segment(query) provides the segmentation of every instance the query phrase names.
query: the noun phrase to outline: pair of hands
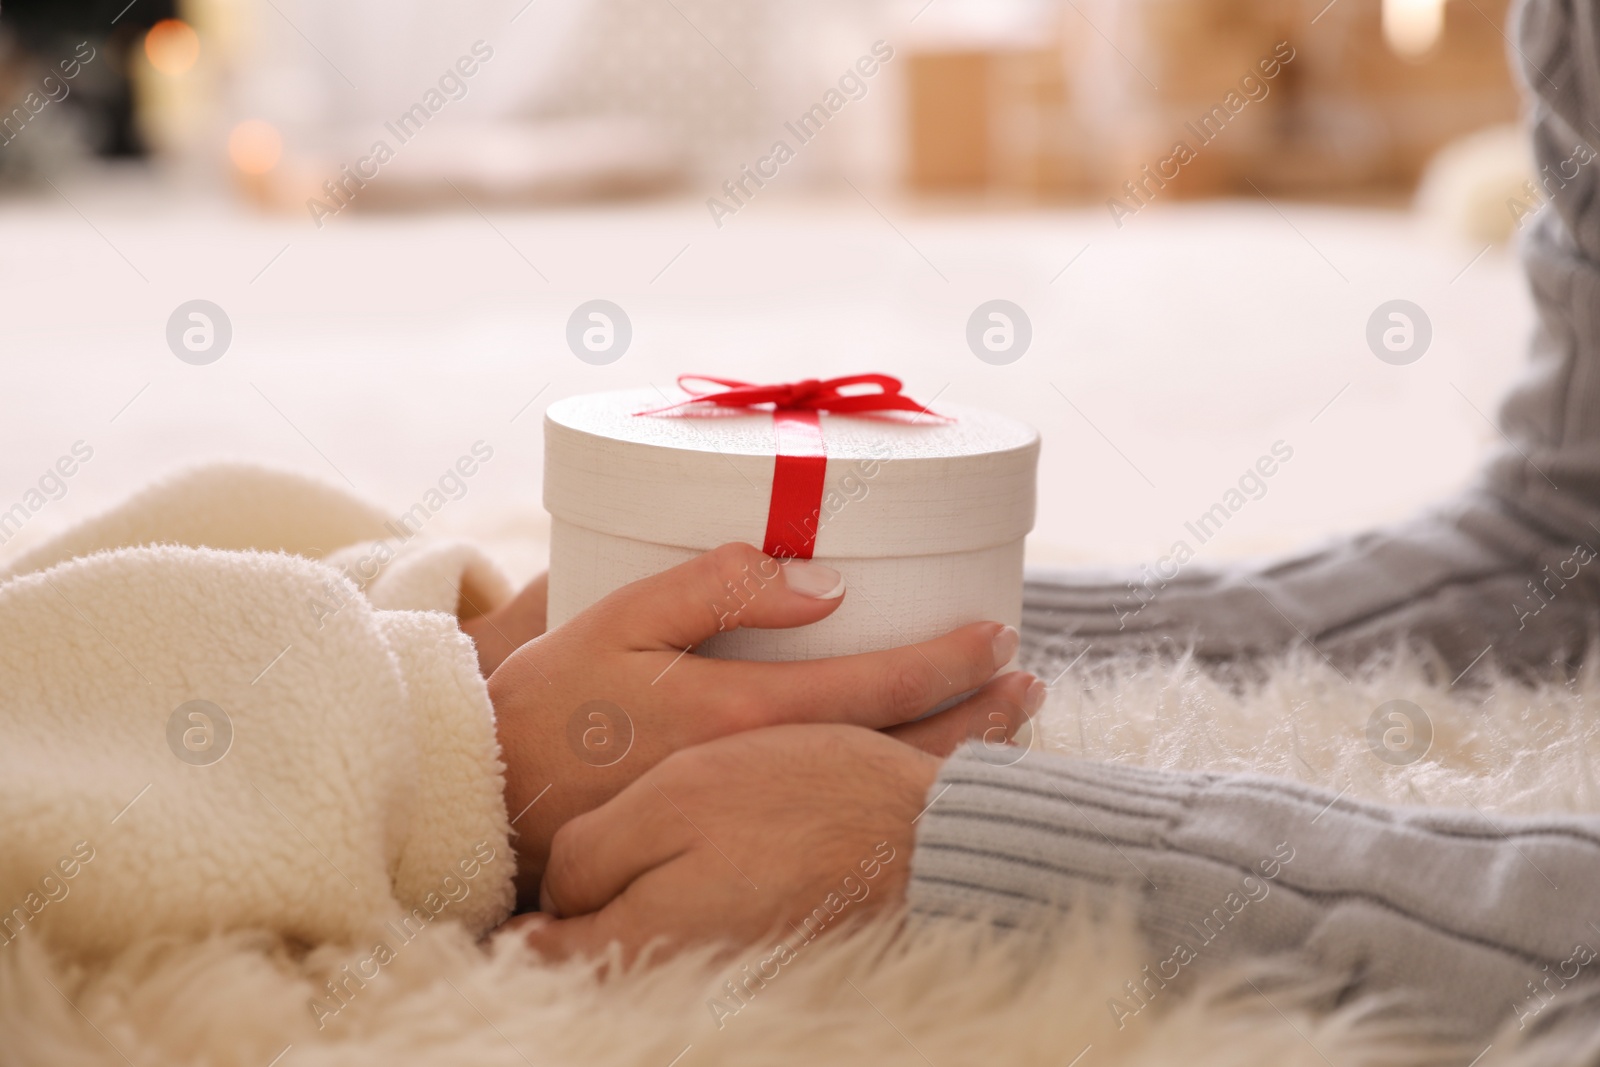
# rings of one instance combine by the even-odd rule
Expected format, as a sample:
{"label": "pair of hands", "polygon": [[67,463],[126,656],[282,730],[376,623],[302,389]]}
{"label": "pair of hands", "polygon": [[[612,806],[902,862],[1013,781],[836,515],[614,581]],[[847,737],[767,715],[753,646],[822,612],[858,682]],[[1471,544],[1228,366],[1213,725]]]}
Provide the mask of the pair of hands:
{"label": "pair of hands", "polygon": [[[867,654],[785,664],[713,660],[692,654],[694,645],[735,626],[788,627],[816,622],[836,610],[845,594],[837,572],[807,560],[779,563],[748,545],[730,544],[618,591],[553,632],[544,633],[544,584],[537,581],[499,611],[461,623],[478,643],[507,769],[505,796],[517,844],[519,901],[543,911],[530,938],[555,953],[596,948],[615,940],[634,950],[653,938],[750,940],[811,913],[852,870],[858,885],[869,863],[874,874],[856,914],[902,897],[909,876],[912,829],[943,758],[966,738],[1007,739],[1043,701],[1044,685],[1023,672],[994,677],[1017,650],[1017,633],[997,623],[975,623],[921,644]],[[974,688],[978,692],[953,709],[919,719],[946,699]]]}

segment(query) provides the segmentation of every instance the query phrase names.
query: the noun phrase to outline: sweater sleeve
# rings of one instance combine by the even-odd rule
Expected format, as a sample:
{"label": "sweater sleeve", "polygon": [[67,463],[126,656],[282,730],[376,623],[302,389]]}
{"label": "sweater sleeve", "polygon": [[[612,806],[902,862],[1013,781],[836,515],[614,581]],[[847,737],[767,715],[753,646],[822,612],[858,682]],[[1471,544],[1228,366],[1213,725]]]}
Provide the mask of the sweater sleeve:
{"label": "sweater sleeve", "polygon": [[[281,553],[212,550],[168,545],[103,551],[0,584],[0,841],[0,951],[18,937],[44,936],[70,951],[98,955],[152,934],[201,936],[215,929],[258,928],[309,942],[351,940],[383,920],[412,924],[451,917],[480,932],[505,917],[513,902],[511,858],[493,713],[470,643],[449,614],[377,609],[340,572],[322,563]],[[313,608],[332,594],[340,606],[326,613]]]}
{"label": "sweater sleeve", "polygon": [[1386,991],[1416,998],[1415,1008],[1462,1039],[1532,1025],[1553,997],[1570,1009],[1587,1003],[1591,1027],[1600,1002],[1593,994],[1600,932],[1590,923],[1600,872],[1600,817],[1490,818],[1478,812],[1406,809],[1363,803],[1291,782],[1253,776],[1168,772],[1037,755],[1005,767],[969,754],[947,762],[919,825],[910,894],[913,908],[925,914],[960,914],[1017,926],[1070,906],[1131,906],[1148,943],[1150,965],[1116,990],[1107,1008],[1122,1026],[1189,970],[1246,957],[1294,955],[1341,982],[1344,995]]}

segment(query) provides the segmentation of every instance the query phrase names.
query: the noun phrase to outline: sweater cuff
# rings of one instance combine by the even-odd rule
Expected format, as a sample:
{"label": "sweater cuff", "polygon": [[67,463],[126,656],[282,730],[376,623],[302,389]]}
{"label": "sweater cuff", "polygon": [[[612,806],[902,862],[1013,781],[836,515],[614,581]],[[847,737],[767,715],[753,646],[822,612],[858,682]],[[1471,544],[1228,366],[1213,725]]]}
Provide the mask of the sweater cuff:
{"label": "sweater cuff", "polygon": [[1145,870],[1153,853],[1166,849],[1193,798],[1211,776],[1154,772],[1138,767],[1060,759],[1022,761],[1012,765],[997,765],[992,756],[965,754],[947,761],[929,794],[930,805],[919,822],[909,895],[912,909],[923,914],[982,917],[1004,926],[1027,924],[1076,904],[1107,906],[1152,888]]}
{"label": "sweater cuff", "polygon": [[455,616],[432,612],[382,611],[376,616],[400,664],[407,689],[407,704],[419,755],[413,812],[393,876],[394,894],[406,910],[425,909],[430,918],[442,914],[481,934],[504,920],[513,909],[515,860],[509,844],[509,826],[504,803],[504,765],[500,758],[494,715],[472,641],[459,631]]}

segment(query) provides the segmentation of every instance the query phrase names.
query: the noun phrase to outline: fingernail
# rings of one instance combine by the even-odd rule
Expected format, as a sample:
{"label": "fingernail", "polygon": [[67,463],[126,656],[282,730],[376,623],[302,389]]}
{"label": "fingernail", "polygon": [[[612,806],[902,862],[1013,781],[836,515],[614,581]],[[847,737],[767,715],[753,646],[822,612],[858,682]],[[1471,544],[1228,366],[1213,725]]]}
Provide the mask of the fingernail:
{"label": "fingernail", "polygon": [[1035,677],[1025,692],[1022,703],[1025,714],[1031,718],[1036,715],[1043,705],[1046,699],[1048,691],[1046,685]]}
{"label": "fingernail", "polygon": [[781,569],[788,588],[801,595],[816,599],[829,600],[838,598],[844,593],[846,584],[842,574],[836,570],[811,560],[789,559],[781,562]]}
{"label": "fingernail", "polygon": [[1020,634],[1016,628],[1009,626],[1005,626],[993,637],[992,650],[995,670],[997,670],[1007,665],[1018,650],[1020,643]]}

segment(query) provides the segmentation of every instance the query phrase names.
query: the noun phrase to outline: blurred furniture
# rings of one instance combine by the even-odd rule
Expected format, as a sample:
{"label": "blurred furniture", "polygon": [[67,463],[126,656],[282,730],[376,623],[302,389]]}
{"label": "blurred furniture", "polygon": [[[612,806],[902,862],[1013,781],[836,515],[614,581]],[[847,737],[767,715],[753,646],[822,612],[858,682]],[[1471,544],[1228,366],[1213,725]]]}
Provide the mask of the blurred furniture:
{"label": "blurred furniture", "polygon": [[1083,191],[1089,186],[1088,160],[1082,149],[1083,125],[1073,110],[1066,66],[1059,48],[1013,46],[984,49],[943,49],[913,52],[908,61],[908,182],[916,189],[930,192],[973,191],[995,188],[1040,195]]}
{"label": "blurred furniture", "polygon": [[[1516,119],[1519,102],[1504,35],[1510,0],[1266,0],[1060,0],[1060,14],[1037,28],[1031,41],[1004,40],[976,46],[934,41],[914,46],[908,61],[907,184],[922,193],[1015,191],[1043,198],[1113,196],[1185,141],[1196,154],[1159,193],[1164,198],[1267,192],[1328,196],[1393,192],[1412,188],[1428,160],[1446,143],[1480,128]],[[1217,136],[1202,146],[1189,128],[1223,101],[1283,41],[1295,55]]]}
{"label": "blurred furniture", "polygon": [[[137,118],[133,68],[145,32],[154,24],[175,14],[175,0],[151,0],[132,6],[125,0],[6,0],[0,7],[0,116],[17,120],[0,132],[0,182],[27,181],[72,169],[91,157],[140,157],[149,149]],[[29,96],[50,98],[48,116],[35,123],[23,108]],[[62,82],[60,65],[87,56],[94,58],[74,64],[75,76]]]}

